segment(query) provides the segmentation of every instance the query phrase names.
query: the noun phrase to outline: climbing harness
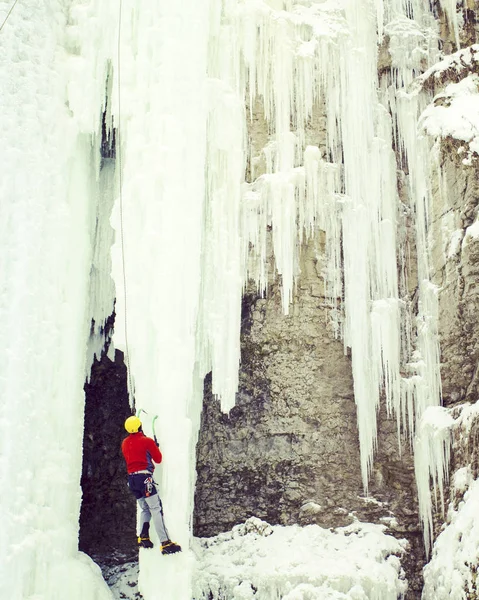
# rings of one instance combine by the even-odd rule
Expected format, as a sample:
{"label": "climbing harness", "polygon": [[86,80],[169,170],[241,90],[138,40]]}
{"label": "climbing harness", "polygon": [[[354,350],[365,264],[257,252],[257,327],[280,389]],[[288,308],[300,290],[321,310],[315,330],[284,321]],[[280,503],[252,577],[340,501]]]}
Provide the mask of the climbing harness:
{"label": "climbing harness", "polygon": [[4,20],[0,26],[0,33],[10,16],[18,1],[19,0],[15,0],[6,16]]}

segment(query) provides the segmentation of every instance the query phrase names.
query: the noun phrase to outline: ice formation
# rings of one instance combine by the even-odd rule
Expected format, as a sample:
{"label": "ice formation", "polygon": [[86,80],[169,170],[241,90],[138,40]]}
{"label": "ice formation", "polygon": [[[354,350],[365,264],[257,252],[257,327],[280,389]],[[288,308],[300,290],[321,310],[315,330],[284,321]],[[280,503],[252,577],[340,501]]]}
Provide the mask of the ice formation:
{"label": "ice formation", "polygon": [[[479,481],[475,480],[470,465],[457,469],[452,478],[451,495],[444,525],[435,541],[430,562],[424,569],[424,581],[423,600],[444,600],[448,598],[462,598],[475,593],[476,587],[476,579],[475,566],[477,559],[479,532],[477,530],[477,513],[479,506]],[[472,425],[476,423],[479,410],[479,402],[471,405],[461,405],[455,409],[456,417],[449,425],[451,435],[455,430],[455,439],[469,440]],[[447,424],[443,415],[440,419],[445,426]],[[446,419],[451,422],[452,416],[448,415]]]}
{"label": "ice formation", "polygon": [[[196,0],[135,2],[131,0],[54,0],[47,9],[32,0],[19,2],[0,34],[2,165],[1,240],[2,291],[0,296],[1,338],[1,479],[13,493],[0,499],[6,525],[0,534],[2,553],[0,577],[9,598],[61,598],[70,564],[87,573],[76,597],[106,598],[109,594],[77,549],[84,378],[94,353],[99,351],[103,324],[116,300],[115,346],[126,350],[136,407],[159,416],[157,431],[166,458],[161,469],[160,489],[172,535],[187,548],[194,479],[194,452],[205,372],[213,370],[213,388],[226,411],[233,407],[238,378],[241,293],[251,278],[261,293],[267,291],[269,240],[282,284],[283,311],[287,313],[294,294],[302,240],[323,230],[326,241],[325,287],[337,334],[351,349],[364,485],[366,489],[376,443],[376,414],[383,392],[388,409],[413,438],[416,423],[428,405],[439,403],[440,387],[436,324],[437,290],[429,281],[427,225],[429,140],[417,136],[419,118],[429,100],[426,91],[406,90],[422,69],[436,60],[434,18],[423,0],[297,0]],[[190,578],[192,555],[186,552],[174,562],[150,554],[141,557],[140,586],[145,599],[155,598],[159,584],[167,600],[191,598]],[[407,249],[398,230],[404,226],[397,190],[395,148],[409,167],[407,191],[415,225],[419,280],[418,312],[415,322],[405,279]],[[263,148],[256,148],[248,130],[254,113],[264,118],[269,134]],[[391,41],[391,68],[378,79],[377,49],[385,33]],[[117,132],[108,157],[100,153],[102,118],[110,138]],[[324,119],[324,139],[319,140],[307,128],[312,119]],[[451,23],[455,23],[452,3],[441,2]],[[110,222],[117,234],[113,251],[109,214],[116,199]],[[0,2],[0,19],[11,6]]]}
{"label": "ice formation", "polygon": [[[342,299],[343,313],[334,312],[336,332],[352,350],[355,396],[357,404],[363,480],[366,489],[376,441],[376,413],[383,388],[389,410],[396,413],[399,423],[414,432],[414,419],[430,402],[437,403],[440,395],[437,349],[434,327],[436,291],[428,281],[426,228],[428,193],[426,181],[428,143],[417,144],[417,120],[427,101],[414,95],[399,97],[395,90],[411,83],[427,62],[435,59],[432,15],[419,2],[411,5],[417,21],[408,18],[412,12],[401,3],[384,3],[375,20],[364,16],[372,6],[367,2],[280,3],[253,1],[223,4],[222,17],[214,24],[208,67],[215,93],[213,126],[220,121],[221,101],[225,122],[220,130],[241,144],[247,128],[243,116],[244,97],[249,112],[262,111],[272,133],[263,151],[267,170],[243,185],[241,200],[240,178],[234,176],[244,167],[236,144],[223,148],[223,136],[208,130],[208,183],[221,172],[217,187],[232,200],[228,209],[233,229],[225,236],[226,227],[207,228],[207,255],[226,281],[237,264],[240,268],[229,291],[237,296],[232,305],[237,307],[242,285],[253,277],[260,291],[265,291],[268,282],[265,267],[267,248],[266,226],[270,224],[276,269],[281,276],[284,313],[288,312],[294,289],[301,241],[321,229],[326,232],[326,291],[330,305],[336,309]],[[417,320],[418,342],[413,355],[411,324],[404,317],[404,282],[398,282],[397,242],[398,200],[393,140],[402,150],[404,160],[419,166],[409,182],[411,202],[418,215],[417,225],[421,262],[420,313]],[[213,376],[213,391],[221,397],[225,411],[233,405],[235,386],[228,385],[237,371],[239,347],[227,354],[223,350],[224,339],[218,340],[206,331]],[[392,71],[377,87],[377,26],[391,36]],[[201,320],[206,328],[230,332],[232,318],[213,299],[202,304],[211,307]],[[306,125],[315,114],[325,116],[326,137],[321,148],[309,143]],[[213,195],[206,199],[211,222],[228,223]],[[230,239],[238,222],[242,247],[234,247]],[[232,252],[227,270],[221,263],[221,246]],[[225,296],[216,283],[205,287],[207,295]],[[411,377],[401,377],[406,364],[413,372]],[[240,118],[231,124],[232,107]],[[230,164],[231,176],[219,167]],[[224,151],[215,156],[215,145]],[[358,120],[357,106],[364,110]],[[225,373],[233,375],[223,382]]]}
{"label": "ice formation", "polygon": [[446,409],[437,406],[427,408],[423,414],[418,429],[415,447],[415,465],[420,515],[423,526],[426,554],[429,554],[433,538],[432,501],[429,481],[433,480],[433,488],[436,507],[444,514],[445,509],[444,494],[444,488],[447,481],[453,419]]}
{"label": "ice formation", "polygon": [[[89,310],[90,267],[92,263],[99,187],[99,163],[92,150],[100,125],[101,107],[105,97],[105,79],[95,72],[104,68],[78,54],[74,6],[70,10],[61,2],[52,2],[48,8],[34,1],[19,2],[0,34],[0,128],[2,139],[0,158],[2,167],[0,213],[1,240],[0,349],[0,479],[3,489],[0,505],[3,522],[0,537],[2,596],[15,600],[30,598],[57,600],[65,597],[65,590],[74,589],[77,598],[105,600],[111,595],[93,561],[78,551],[78,519],[81,497],[80,486],[84,393],[87,344],[91,320],[104,305],[99,298],[93,316]],[[103,51],[99,31],[91,30],[91,43],[100,57]],[[11,5],[4,1],[0,5],[0,23]],[[103,33],[105,44],[110,35]]]}
{"label": "ice formation", "polygon": [[477,541],[479,536],[477,517],[477,513],[479,506],[479,481],[475,480],[471,482],[470,486],[464,495],[464,499],[456,510],[451,510],[448,516],[448,523],[435,542],[431,562],[425,567],[424,574],[425,583],[423,595],[423,600],[442,600],[468,597],[464,594],[474,594],[476,590],[474,567],[476,563],[478,547]]}

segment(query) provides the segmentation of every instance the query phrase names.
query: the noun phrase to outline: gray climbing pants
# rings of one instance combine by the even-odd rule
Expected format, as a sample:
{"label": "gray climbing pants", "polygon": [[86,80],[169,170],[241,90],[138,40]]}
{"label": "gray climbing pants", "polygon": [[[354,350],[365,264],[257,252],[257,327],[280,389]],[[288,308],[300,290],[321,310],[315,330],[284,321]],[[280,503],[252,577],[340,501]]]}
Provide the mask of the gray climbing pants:
{"label": "gray climbing pants", "polygon": [[135,496],[141,509],[140,516],[140,533],[145,523],[150,523],[152,518],[159,539],[162,543],[169,539],[169,537],[164,520],[162,503],[155,486],[151,472],[147,471],[140,471],[136,473],[129,474],[128,479],[128,485],[131,491]]}
{"label": "gray climbing pants", "polygon": [[140,533],[145,523],[149,523],[152,519],[156,531],[160,541],[162,543],[169,539],[169,538],[164,520],[162,504],[158,492],[153,495],[137,499],[139,505],[141,510],[140,515]]}

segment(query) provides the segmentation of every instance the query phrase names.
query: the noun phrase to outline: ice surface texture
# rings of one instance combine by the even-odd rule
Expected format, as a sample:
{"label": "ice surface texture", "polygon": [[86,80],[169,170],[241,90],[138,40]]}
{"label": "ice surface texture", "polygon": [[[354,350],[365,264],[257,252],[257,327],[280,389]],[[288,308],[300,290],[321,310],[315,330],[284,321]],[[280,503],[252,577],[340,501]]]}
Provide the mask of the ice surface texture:
{"label": "ice surface texture", "polygon": [[[47,8],[33,0],[20,1],[0,34],[1,242],[1,481],[10,492],[2,495],[1,578],[9,598],[63,598],[69,564],[92,575],[70,593],[70,599],[109,596],[77,550],[84,379],[91,357],[100,346],[99,327],[112,308],[115,292],[108,275],[112,234],[109,221],[119,166],[102,164],[100,153],[101,119],[105,110],[121,128],[124,255],[120,253],[120,225],[118,201],[110,218],[117,235],[111,256],[117,303],[115,346],[124,349],[126,309],[132,382],[139,407],[158,416],[157,431],[165,458],[158,480],[169,526],[180,545],[187,547],[194,481],[194,452],[205,373],[213,369],[213,390],[227,412],[233,405],[238,378],[241,293],[250,277],[264,293],[268,283],[268,227],[282,287],[283,310],[287,314],[294,292],[301,241],[321,230],[325,232],[327,263],[324,280],[337,334],[351,348],[364,484],[366,489],[376,442],[376,414],[383,389],[387,406],[413,437],[416,419],[440,398],[436,321],[437,290],[429,281],[427,227],[428,211],[428,141],[417,137],[419,117],[429,98],[396,91],[416,77],[419,65],[433,63],[432,18],[423,1],[382,0],[304,1],[223,0],[137,3],[132,0],[52,1]],[[408,192],[414,214],[419,278],[418,317],[413,321],[398,260],[398,201],[394,144],[409,167]],[[154,597],[160,581],[167,600],[186,600],[191,594],[189,577],[177,577],[180,571],[190,572],[191,554],[166,562],[152,554],[142,557],[139,586],[147,599]],[[262,106],[270,137],[263,150],[266,170],[246,183],[244,173],[248,155],[247,122],[256,101]],[[378,84],[377,46],[385,32],[408,39],[405,48],[393,44],[391,71]],[[326,148],[306,144],[306,125],[315,110],[325,111]],[[92,317],[96,324],[94,340],[88,338]],[[123,258],[125,262],[127,307],[124,302]],[[1,15],[11,5],[1,2]],[[450,20],[453,11],[443,4]]]}

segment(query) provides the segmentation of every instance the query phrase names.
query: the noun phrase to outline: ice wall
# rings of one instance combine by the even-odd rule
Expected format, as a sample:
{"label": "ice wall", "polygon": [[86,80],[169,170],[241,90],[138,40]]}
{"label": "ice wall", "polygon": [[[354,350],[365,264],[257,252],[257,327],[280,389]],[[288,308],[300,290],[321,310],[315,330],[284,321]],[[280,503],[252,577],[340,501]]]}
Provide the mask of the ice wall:
{"label": "ice wall", "polygon": [[[18,3],[0,37],[2,164],[2,292],[0,298],[2,370],[1,476],[16,494],[1,499],[7,525],[0,535],[8,560],[2,561],[10,597],[57,597],[70,560],[82,570],[76,552],[82,426],[83,382],[89,356],[98,348],[98,328],[111,309],[114,291],[108,276],[111,238],[108,220],[120,166],[122,187],[111,219],[117,234],[112,259],[117,301],[116,346],[127,349],[136,408],[146,410],[145,430],[157,413],[157,431],[165,458],[158,480],[171,535],[187,548],[194,479],[194,448],[205,373],[213,368],[213,388],[227,410],[233,406],[238,374],[241,292],[250,277],[264,293],[268,285],[266,228],[270,228],[276,268],[282,280],[283,310],[287,313],[293,297],[301,240],[322,230],[326,235],[327,266],[324,276],[336,332],[352,352],[364,484],[366,488],[376,442],[376,412],[384,389],[386,405],[413,436],[415,419],[440,396],[435,314],[436,290],[428,281],[428,144],[417,139],[417,125],[424,101],[413,93],[398,94],[434,57],[434,24],[428,8],[421,0],[324,0],[224,0],[138,3],[131,0],[57,0],[45,7],[28,0]],[[398,229],[399,218],[394,147],[408,166],[407,186],[415,221],[415,237],[419,258],[419,316],[406,296]],[[140,587],[145,598],[187,599],[191,594],[189,577],[178,577],[179,570],[189,572],[188,552],[168,562],[155,553],[141,557]],[[244,174],[248,154],[247,123],[255,104],[261,106],[270,132],[263,154],[267,169],[246,184]],[[119,129],[115,172],[99,159],[101,116],[105,109]],[[307,126],[312,114],[319,111],[326,118],[326,151],[307,138]],[[378,82],[377,46],[385,32],[391,38],[391,73]],[[107,593],[87,576],[83,598]],[[91,318],[96,322],[96,341],[86,350]]]}
{"label": "ice wall", "polygon": [[453,419],[446,409],[438,406],[431,406],[425,410],[419,423],[415,446],[415,462],[416,480],[418,484],[418,495],[420,515],[423,528],[426,554],[429,555],[433,540],[434,533],[433,526],[433,510],[430,484],[432,480],[436,511],[441,511],[445,515],[444,488],[448,478],[449,459],[451,447],[451,430],[453,423]]}
{"label": "ice wall", "polygon": [[201,290],[201,259],[204,223],[207,218],[204,205],[207,116],[206,108],[207,94],[206,66],[209,29],[208,4],[192,1],[181,3],[156,0],[140,7],[137,2],[124,0],[122,4],[120,39],[119,87],[114,86],[113,107],[120,130],[122,177],[123,252],[120,244],[121,224],[118,204],[113,219],[117,234],[114,250],[114,276],[117,288],[117,321],[114,342],[124,348],[125,308],[130,368],[137,410],[147,411],[141,415],[147,433],[151,433],[152,417],[157,414],[156,431],[165,460],[156,475],[170,537],[182,545],[185,552],[168,561],[157,550],[140,556],[140,590],[145,598],[187,599],[191,597],[189,570],[189,524],[193,503],[195,446],[203,388],[196,364],[196,332]]}
{"label": "ice wall", "polygon": [[[3,597],[18,600],[30,598],[52,600],[64,598],[67,589],[69,598],[107,599],[111,596],[96,566],[77,550],[83,416],[83,386],[86,370],[86,354],[91,315],[88,309],[89,280],[98,198],[99,153],[94,148],[105,90],[102,44],[92,15],[105,13],[105,9],[55,0],[47,4],[27,0],[18,3],[0,33],[0,162],[2,169],[0,188],[0,270],[2,281],[0,296],[0,398],[0,479],[3,491],[0,506],[3,522],[0,535],[0,577]],[[91,56],[85,55],[78,36],[83,25],[89,29]],[[12,3],[0,2],[0,23]]]}

